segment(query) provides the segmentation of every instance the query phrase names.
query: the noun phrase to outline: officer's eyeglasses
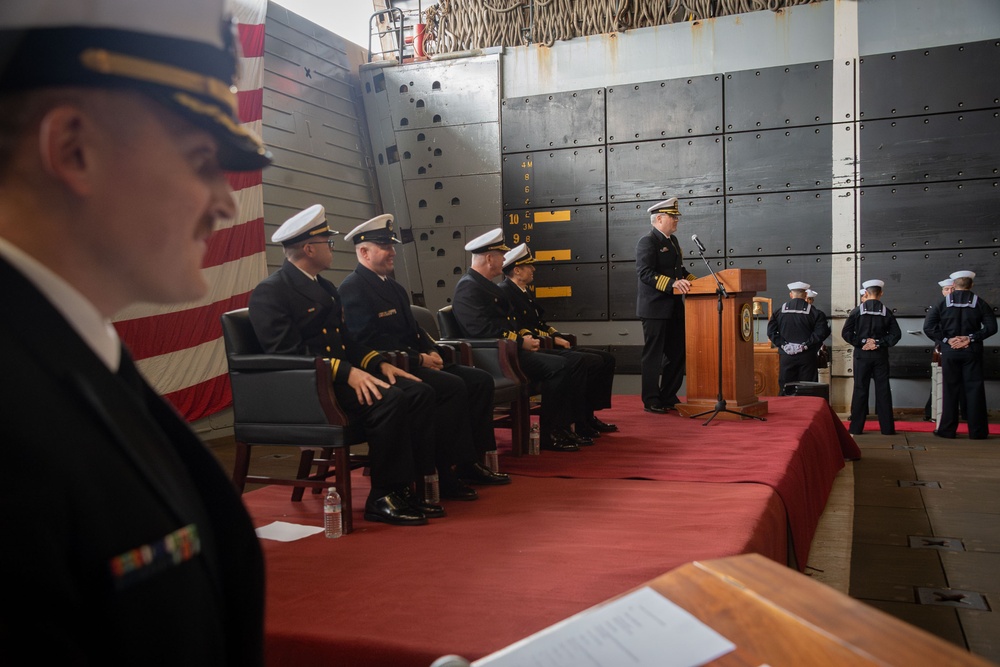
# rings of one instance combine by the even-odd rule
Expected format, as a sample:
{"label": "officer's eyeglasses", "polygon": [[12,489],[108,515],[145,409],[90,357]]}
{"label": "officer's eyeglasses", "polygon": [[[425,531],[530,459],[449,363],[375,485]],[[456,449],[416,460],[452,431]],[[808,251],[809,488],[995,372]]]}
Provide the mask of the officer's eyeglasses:
{"label": "officer's eyeglasses", "polygon": [[307,243],[304,245],[327,245],[332,251],[335,246],[335,242],[332,238],[326,241],[312,242]]}

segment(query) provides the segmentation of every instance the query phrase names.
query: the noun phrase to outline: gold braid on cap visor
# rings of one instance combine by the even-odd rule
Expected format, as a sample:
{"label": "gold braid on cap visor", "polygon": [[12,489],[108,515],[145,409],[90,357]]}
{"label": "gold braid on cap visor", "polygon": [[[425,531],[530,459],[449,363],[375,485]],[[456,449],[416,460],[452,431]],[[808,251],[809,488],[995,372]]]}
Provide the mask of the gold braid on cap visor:
{"label": "gold braid on cap visor", "polygon": [[192,93],[209,97],[216,101],[232,115],[236,113],[236,96],[231,86],[220,80],[177,67],[133,56],[116,53],[103,49],[87,49],[81,53],[80,58],[85,67],[103,74],[114,75],[171,87]]}

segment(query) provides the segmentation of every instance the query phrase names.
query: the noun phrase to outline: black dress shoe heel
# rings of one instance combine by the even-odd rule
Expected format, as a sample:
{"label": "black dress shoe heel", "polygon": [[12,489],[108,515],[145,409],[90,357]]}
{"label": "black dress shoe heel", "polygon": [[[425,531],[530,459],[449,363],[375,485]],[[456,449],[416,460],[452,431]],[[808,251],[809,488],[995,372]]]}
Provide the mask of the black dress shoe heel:
{"label": "black dress shoe heel", "polygon": [[503,485],[512,483],[508,474],[495,472],[477,462],[464,464],[459,466],[457,472],[459,479],[468,484],[493,485]]}
{"label": "black dress shoe heel", "polygon": [[396,493],[410,503],[411,507],[421,513],[428,518],[442,518],[446,516],[446,511],[441,505],[430,503],[425,500],[420,499],[414,491],[408,487],[404,487],[406,488]]}
{"label": "black dress shoe heel", "polygon": [[574,452],[579,451],[579,446],[569,439],[569,435],[566,431],[559,430],[549,433],[547,438],[542,438],[540,449],[551,451],[568,452]]}
{"label": "black dress shoe heel", "polygon": [[366,502],[364,516],[367,521],[381,522],[393,525],[425,525],[429,522],[423,513],[413,508],[407,500],[395,492],[376,499],[369,498]]}
{"label": "black dress shoe heel", "polygon": [[588,424],[591,428],[600,433],[607,433],[616,432],[620,429],[614,424],[605,422],[593,415],[588,419]]}
{"label": "black dress shoe heel", "polygon": [[478,499],[478,494],[476,490],[465,484],[456,477],[444,477],[442,476],[440,480],[440,498],[445,499],[471,501]]}
{"label": "black dress shoe heel", "polygon": [[594,443],[593,439],[575,432],[570,431],[566,433],[570,441],[579,447],[588,446],[592,446]]}

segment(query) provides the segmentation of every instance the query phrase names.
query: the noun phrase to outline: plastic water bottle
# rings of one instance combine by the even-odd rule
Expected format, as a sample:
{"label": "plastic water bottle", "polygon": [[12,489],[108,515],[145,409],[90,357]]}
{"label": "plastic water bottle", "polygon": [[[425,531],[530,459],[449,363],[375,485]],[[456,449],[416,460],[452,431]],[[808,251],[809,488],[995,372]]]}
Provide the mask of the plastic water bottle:
{"label": "plastic water bottle", "polygon": [[529,455],[540,455],[540,434],[539,425],[536,423],[532,423],[529,434]]}
{"label": "plastic water bottle", "polygon": [[341,498],[335,487],[330,487],[327,494],[324,499],[323,511],[324,513],[324,530],[326,538],[338,538],[342,536],[342,509]]}
{"label": "plastic water bottle", "polygon": [[440,497],[439,478],[437,472],[435,472],[424,476],[424,501],[429,504],[440,504]]}
{"label": "plastic water bottle", "polygon": [[497,450],[486,451],[484,458],[485,460],[485,466],[494,472],[499,472],[498,455]]}

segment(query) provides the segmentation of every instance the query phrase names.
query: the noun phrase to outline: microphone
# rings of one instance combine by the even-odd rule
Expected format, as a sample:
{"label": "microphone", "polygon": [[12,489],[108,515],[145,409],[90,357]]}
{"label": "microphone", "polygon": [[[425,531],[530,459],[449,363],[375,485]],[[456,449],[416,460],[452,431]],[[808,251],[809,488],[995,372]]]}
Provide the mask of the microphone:
{"label": "microphone", "polygon": [[691,238],[696,244],[700,252],[706,252],[706,248],[700,240],[696,234],[692,234]]}

